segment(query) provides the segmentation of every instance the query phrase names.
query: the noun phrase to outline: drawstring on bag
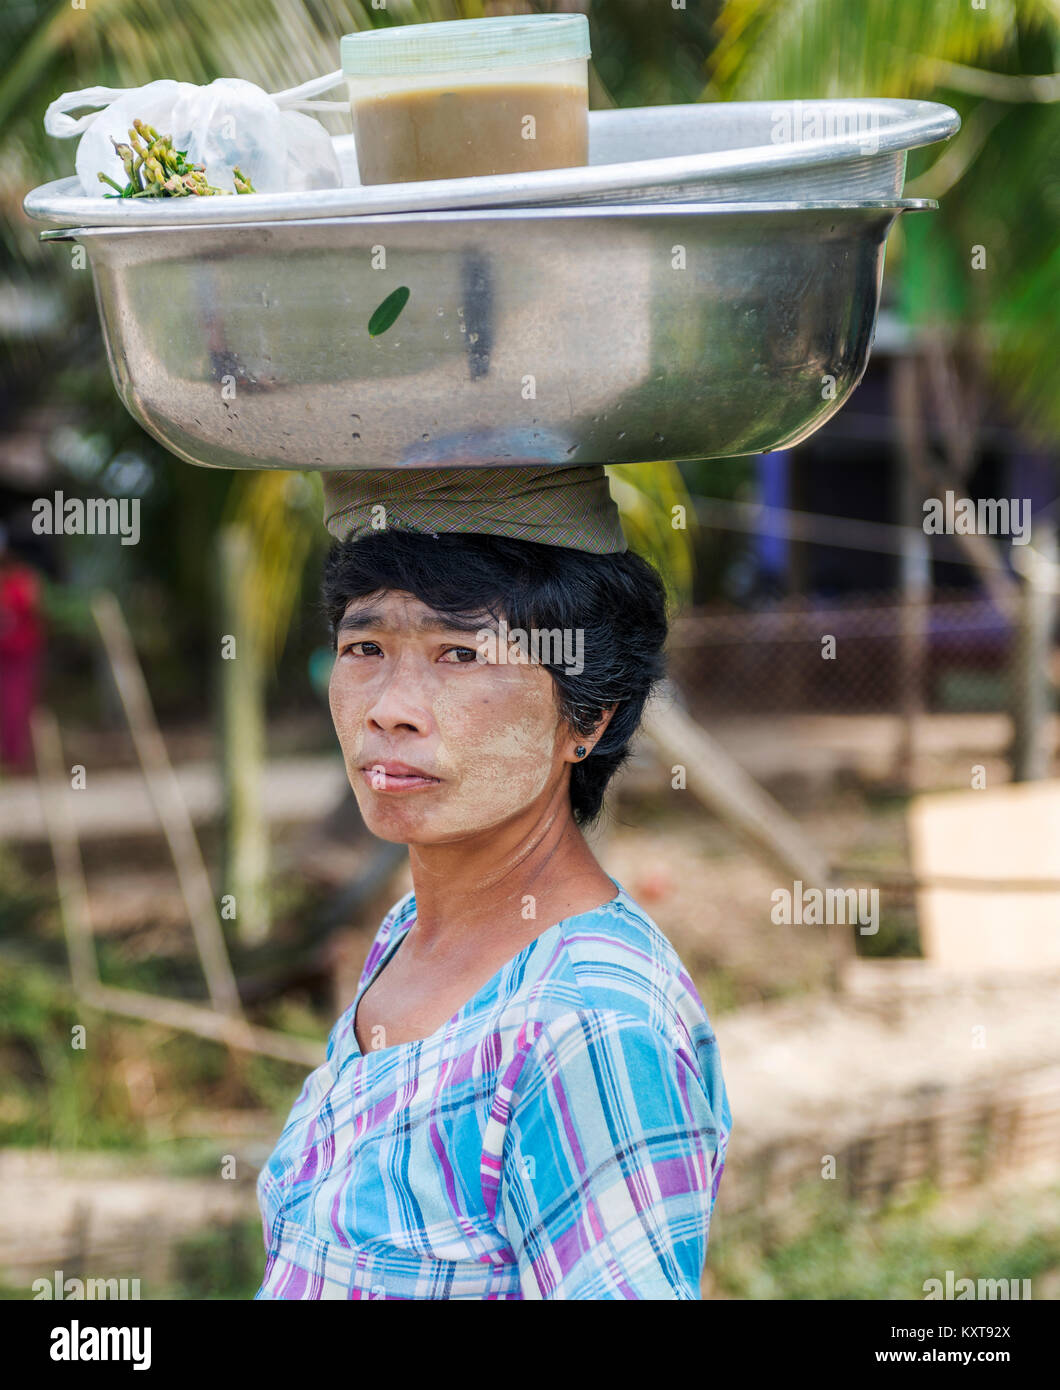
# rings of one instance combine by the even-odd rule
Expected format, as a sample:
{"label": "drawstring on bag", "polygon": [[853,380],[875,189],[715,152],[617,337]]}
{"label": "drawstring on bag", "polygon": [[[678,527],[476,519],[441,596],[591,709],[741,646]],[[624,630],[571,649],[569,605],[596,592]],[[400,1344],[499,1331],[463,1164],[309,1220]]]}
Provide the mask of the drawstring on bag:
{"label": "drawstring on bag", "polygon": [[[107,192],[97,175],[102,171],[124,184],[123,167],[111,141],[126,142],[132,121],[139,119],[172,136],[175,147],[186,148],[189,161],[205,165],[208,178],[215,184],[232,183],[231,169],[240,165],[257,192],[280,192],[342,186],[341,169],[329,135],[319,121],[303,113],[313,111],[349,112],[349,101],[314,99],[345,80],[341,69],[279,92],[269,94],[253,83],[237,78],[219,78],[205,87],[163,78],[137,88],[91,87],[64,93],[48,105],[43,121],[46,134],[61,139],[81,137],[75,161],[84,196],[97,197]],[[68,114],[86,107],[96,108],[76,118]]]}

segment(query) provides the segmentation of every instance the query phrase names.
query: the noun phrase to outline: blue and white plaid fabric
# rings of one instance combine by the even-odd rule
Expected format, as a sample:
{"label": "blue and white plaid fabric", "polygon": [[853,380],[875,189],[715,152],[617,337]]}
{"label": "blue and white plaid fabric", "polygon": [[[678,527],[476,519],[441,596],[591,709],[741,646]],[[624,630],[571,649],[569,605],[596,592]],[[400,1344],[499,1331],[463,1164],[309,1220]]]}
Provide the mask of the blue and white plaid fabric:
{"label": "blue and white plaid fabric", "polygon": [[699,1299],[713,1207],[723,1170],[732,1121],[716,1042],[701,1000],[671,943],[615,879],[618,895],[605,905],[555,924],[528,945],[431,1037],[361,1054],[352,1026],[358,1001],[415,920],[415,897],[410,892],[387,913],[366,961],[354,1001],[331,1030],[325,1062],[308,1077],[258,1182],[267,1260],[259,1299]]}

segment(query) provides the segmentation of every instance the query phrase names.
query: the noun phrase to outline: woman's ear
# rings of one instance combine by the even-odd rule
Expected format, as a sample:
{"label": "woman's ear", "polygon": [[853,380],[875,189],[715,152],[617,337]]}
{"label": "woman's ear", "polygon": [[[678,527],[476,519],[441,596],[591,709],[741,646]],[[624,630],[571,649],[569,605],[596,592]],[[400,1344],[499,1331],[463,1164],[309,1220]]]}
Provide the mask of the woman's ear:
{"label": "woman's ear", "polygon": [[[575,737],[572,747],[573,761],[579,762],[583,760],[603,735],[611,719],[618,707],[616,703],[603,712],[591,735]],[[579,755],[578,751],[579,747],[586,750],[583,754]]]}
{"label": "woman's ear", "polygon": [[604,712],[592,735],[594,742],[600,739],[610,722],[618,706],[616,702]]}

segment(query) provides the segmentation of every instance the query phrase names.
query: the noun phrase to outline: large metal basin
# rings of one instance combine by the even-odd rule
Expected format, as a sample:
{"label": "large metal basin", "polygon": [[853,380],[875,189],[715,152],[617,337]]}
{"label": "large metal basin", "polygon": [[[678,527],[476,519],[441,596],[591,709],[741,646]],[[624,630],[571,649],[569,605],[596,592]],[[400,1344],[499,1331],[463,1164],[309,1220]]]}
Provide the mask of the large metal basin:
{"label": "large metal basin", "polygon": [[77,178],[58,179],[33,190],[23,202],[27,215],[55,227],[164,225],[270,221],[478,207],[577,205],[652,202],[812,202],[895,199],[902,196],[907,150],[948,139],[961,125],[953,108],[933,102],[890,99],[840,99],[820,101],[702,103],[590,111],[589,166],[518,174],[361,187],[352,135],[333,137],[345,186],[336,189],[204,199],[124,200],[82,196]]}
{"label": "large metal basin", "polygon": [[[901,211],[934,203],[891,200],[865,203],[652,205],[442,212],[191,227],[89,228],[43,235],[82,242],[90,259],[108,356],[118,392],[132,415],[171,452],[192,463],[225,468],[332,469],[544,463],[612,463],[730,456],[773,450],[802,441],[838,410],[864,373],[877,317],[887,234]],[[388,330],[372,338],[367,327],[374,309],[401,285],[411,291],[406,307]]]}

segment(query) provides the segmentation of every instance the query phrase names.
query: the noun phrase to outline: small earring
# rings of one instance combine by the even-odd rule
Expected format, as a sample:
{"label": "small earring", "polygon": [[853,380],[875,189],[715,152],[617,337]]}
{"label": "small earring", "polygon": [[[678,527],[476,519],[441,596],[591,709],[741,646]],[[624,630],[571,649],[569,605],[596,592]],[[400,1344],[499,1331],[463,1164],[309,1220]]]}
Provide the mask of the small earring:
{"label": "small earring", "polygon": [[576,755],[579,759],[585,756],[587,751],[584,746],[578,746],[575,751]]}

